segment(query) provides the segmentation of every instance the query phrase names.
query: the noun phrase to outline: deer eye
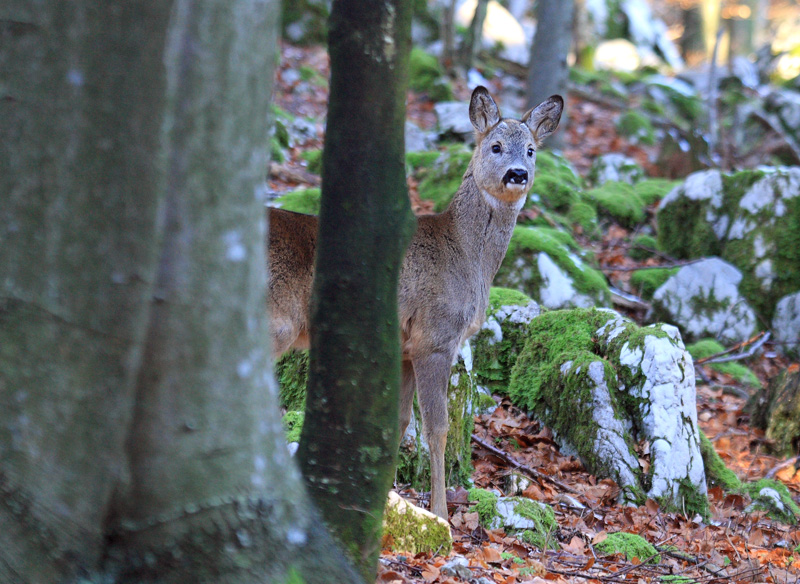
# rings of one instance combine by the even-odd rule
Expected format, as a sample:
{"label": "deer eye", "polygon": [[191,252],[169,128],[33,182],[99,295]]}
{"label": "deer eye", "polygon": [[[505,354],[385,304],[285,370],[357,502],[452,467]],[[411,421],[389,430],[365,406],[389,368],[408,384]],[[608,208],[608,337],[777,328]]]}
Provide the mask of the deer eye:
{"label": "deer eye", "polygon": [[499,144],[495,144],[491,146],[491,151],[496,154],[501,152],[501,147]]}
{"label": "deer eye", "polygon": [[527,153],[528,156],[531,157],[532,157],[534,153],[534,149],[531,147],[529,147]]}

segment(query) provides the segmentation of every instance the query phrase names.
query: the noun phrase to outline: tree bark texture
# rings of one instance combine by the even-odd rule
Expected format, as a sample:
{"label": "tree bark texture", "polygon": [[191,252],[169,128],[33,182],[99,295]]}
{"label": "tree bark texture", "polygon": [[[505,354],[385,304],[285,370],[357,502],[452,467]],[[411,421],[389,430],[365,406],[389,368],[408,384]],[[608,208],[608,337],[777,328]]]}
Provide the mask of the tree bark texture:
{"label": "tree bark texture", "polygon": [[415,225],[408,200],[404,166],[404,129],[411,4],[402,0],[377,1],[337,0],[333,3],[329,32],[331,79],[326,141],[323,156],[321,213],[311,312],[311,355],[305,420],[298,454],[306,481],[329,526],[348,549],[365,578],[374,578],[380,545],[381,521],[387,493],[392,481],[398,445],[398,402],[400,375],[400,354],[397,295],[400,265]]}
{"label": "tree bark texture", "polygon": [[[552,95],[557,94],[566,96],[569,69],[566,61],[572,42],[573,0],[538,0],[536,12],[537,22],[536,33],[532,45],[527,84],[527,103],[529,108],[536,106]],[[554,148],[563,146],[563,130],[550,138],[550,146]],[[566,107],[560,123],[562,128],[566,128]]]}
{"label": "tree bark texture", "polygon": [[54,1],[37,3],[13,2],[0,10],[0,67],[5,72],[1,111],[0,226],[0,582],[57,582],[104,571],[117,581],[202,582],[279,582],[296,572],[307,582],[352,581],[354,574],[341,560],[308,505],[299,475],[285,449],[269,355],[265,303],[263,179],[268,159],[267,116],[275,57],[277,2],[248,0],[226,2]]}

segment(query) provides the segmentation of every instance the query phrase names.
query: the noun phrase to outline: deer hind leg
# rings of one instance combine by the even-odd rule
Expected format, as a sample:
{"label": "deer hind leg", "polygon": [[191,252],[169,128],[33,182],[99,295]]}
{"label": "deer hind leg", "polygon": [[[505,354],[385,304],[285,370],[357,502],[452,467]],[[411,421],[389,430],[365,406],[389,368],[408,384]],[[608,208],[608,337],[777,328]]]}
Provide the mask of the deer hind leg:
{"label": "deer hind leg", "polygon": [[413,407],[413,400],[416,386],[413,366],[411,361],[405,360],[402,363],[402,378],[400,398],[399,417],[399,440],[402,443],[406,430],[410,421]]}
{"label": "deer hind leg", "polygon": [[445,450],[448,428],[447,397],[448,381],[453,357],[440,351],[429,355],[414,359],[413,366],[416,378],[417,390],[422,419],[423,434],[429,446],[431,458],[431,512],[447,520],[447,512],[445,486]]}

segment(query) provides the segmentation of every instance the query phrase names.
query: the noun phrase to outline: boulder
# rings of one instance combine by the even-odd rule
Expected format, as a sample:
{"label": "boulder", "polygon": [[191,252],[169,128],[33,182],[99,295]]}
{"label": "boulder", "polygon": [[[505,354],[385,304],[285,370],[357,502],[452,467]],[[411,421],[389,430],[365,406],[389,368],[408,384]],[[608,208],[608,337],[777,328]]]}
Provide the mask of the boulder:
{"label": "boulder", "polygon": [[624,182],[632,185],[640,180],[644,176],[644,172],[640,165],[632,158],[620,153],[609,153],[597,157],[593,163],[589,173],[589,180],[594,184],[598,186],[610,181],[619,182]]}
{"label": "boulder", "polygon": [[778,301],[788,295],[800,291],[800,272],[797,268],[799,259],[800,237],[800,167],[766,168],[723,174],[714,169],[690,174],[683,184],[673,189],[661,202],[657,216],[659,246],[667,253],[678,258],[720,257],[740,270],[743,277],[739,287],[740,292],[765,321],[771,320]]}
{"label": "boulder", "polygon": [[463,141],[470,143],[474,142],[474,129],[468,115],[469,105],[467,102],[454,101],[442,101],[434,105],[434,111],[437,117],[438,125],[440,136],[454,135]]}
{"label": "boulder", "polygon": [[[573,309],[547,312],[536,318],[529,324],[526,341],[512,370],[507,392],[515,404],[530,411],[552,430],[564,453],[577,455],[592,473],[613,478],[621,488],[622,502],[640,504],[650,497],[667,508],[707,515],[706,485],[697,425],[693,365],[676,328],[662,323],[641,328],[631,321],[610,310]],[[649,468],[643,469],[638,461],[645,453],[636,451],[636,444],[645,443],[650,459]]]}
{"label": "boulder", "polygon": [[781,346],[784,352],[788,355],[796,358],[800,357],[800,291],[786,296],[778,301],[772,323],[772,328],[775,342]]}
{"label": "boulder", "polygon": [[772,379],[768,387],[764,390],[753,395],[746,408],[751,413],[751,423],[755,426],[764,430],[767,438],[771,441],[773,451],[780,456],[796,456],[800,451],[800,373],[785,371]]}
{"label": "boulder", "polygon": [[522,497],[503,497],[498,495],[496,491],[474,488],[469,491],[469,501],[476,503],[474,509],[479,515],[480,524],[487,530],[503,529],[507,533],[517,534],[520,539],[541,549],[555,548],[557,544],[555,533],[558,527],[553,510],[549,505],[530,499]]}
{"label": "boulder", "polygon": [[740,293],[738,287],[742,279],[741,273],[733,266],[718,258],[708,258],[682,267],[655,291],[652,302],[652,317],[678,325],[686,339],[696,340],[706,337],[718,338],[722,343],[733,344],[749,339],[757,331],[758,323],[755,313]]}
{"label": "boulder", "polygon": [[405,128],[405,142],[406,152],[414,152],[429,151],[435,146],[436,140],[433,133],[422,129],[410,121],[406,121]]}
{"label": "boulder", "polygon": [[546,308],[582,307],[610,305],[610,291],[603,275],[588,264],[589,259],[581,257],[582,250],[568,233],[547,227],[516,226],[508,250],[494,281],[495,285],[518,290],[529,296]]}
{"label": "boulder", "polygon": [[426,510],[420,508],[410,503],[401,497],[394,491],[390,491],[384,513],[382,547],[397,552],[406,552],[412,555],[420,553],[437,553],[447,556],[452,546],[452,536],[447,521]]}

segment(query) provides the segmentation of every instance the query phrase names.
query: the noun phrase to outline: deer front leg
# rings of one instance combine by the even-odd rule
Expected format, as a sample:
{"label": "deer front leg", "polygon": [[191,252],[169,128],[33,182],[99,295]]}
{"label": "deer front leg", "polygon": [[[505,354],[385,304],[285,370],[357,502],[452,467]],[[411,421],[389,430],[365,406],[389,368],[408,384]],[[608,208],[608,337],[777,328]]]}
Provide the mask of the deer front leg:
{"label": "deer front leg", "polygon": [[452,360],[452,355],[438,352],[415,358],[413,364],[416,379],[417,391],[422,418],[423,434],[429,446],[431,459],[431,511],[446,520],[448,516],[447,512],[445,488],[445,449],[449,424],[447,410],[447,389]]}

